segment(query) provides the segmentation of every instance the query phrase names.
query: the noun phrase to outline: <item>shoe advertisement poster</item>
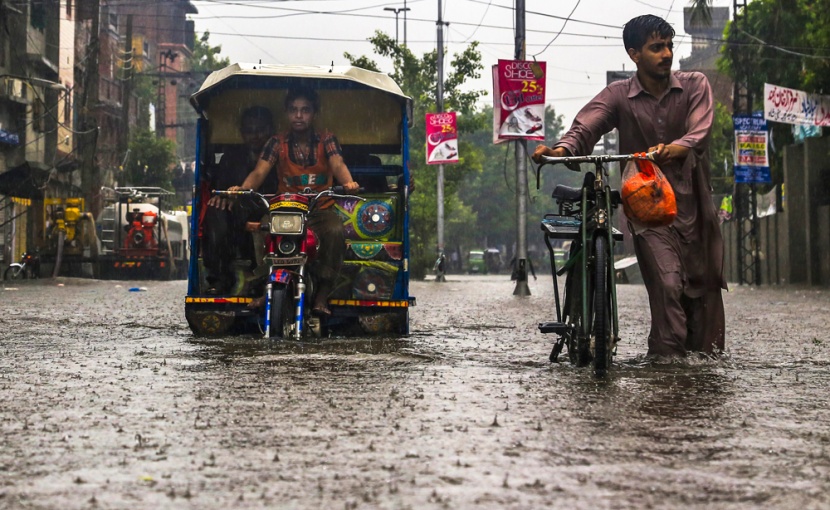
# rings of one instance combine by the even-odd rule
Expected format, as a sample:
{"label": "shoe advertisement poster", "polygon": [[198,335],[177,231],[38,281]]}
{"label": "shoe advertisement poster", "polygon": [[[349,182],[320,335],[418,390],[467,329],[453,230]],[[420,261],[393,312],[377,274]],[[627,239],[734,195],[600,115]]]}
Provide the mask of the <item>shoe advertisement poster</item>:
{"label": "shoe advertisement poster", "polygon": [[458,141],[456,112],[446,112],[442,113],[426,113],[426,133],[427,143],[426,154],[427,164],[439,164],[456,163],[459,161],[458,154]]}
{"label": "shoe advertisement poster", "polygon": [[511,60],[499,60],[494,73],[494,140],[524,139],[533,140],[545,140],[544,120],[545,108],[545,86],[546,62]]}

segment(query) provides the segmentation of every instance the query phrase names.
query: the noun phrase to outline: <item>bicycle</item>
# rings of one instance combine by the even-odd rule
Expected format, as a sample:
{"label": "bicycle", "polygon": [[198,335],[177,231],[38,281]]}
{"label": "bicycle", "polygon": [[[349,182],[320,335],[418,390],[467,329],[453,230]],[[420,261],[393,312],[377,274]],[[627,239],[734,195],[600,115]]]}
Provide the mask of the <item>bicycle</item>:
{"label": "bicycle", "polygon": [[[624,162],[634,159],[653,159],[655,152],[623,155],[607,155],[563,157],[542,157],[543,161],[537,168],[537,190],[541,168],[546,165],[592,163],[595,167],[595,173],[587,172],[580,188],[557,185],[552,194],[558,205],[558,214],[546,214],[540,223],[550,255],[556,307],[556,321],[539,323],[538,328],[542,334],[553,333],[559,335],[549,357],[551,362],[556,362],[563,349],[567,345],[570,363],[583,367],[592,363],[597,377],[604,377],[607,373],[619,339],[619,328],[615,273],[613,269],[614,242],[623,240],[622,232],[613,227],[613,211],[623,202],[619,190],[612,190],[608,183],[609,175],[605,163]],[[571,241],[567,259],[558,270],[552,240]],[[560,300],[558,276],[566,275],[562,301]]]}

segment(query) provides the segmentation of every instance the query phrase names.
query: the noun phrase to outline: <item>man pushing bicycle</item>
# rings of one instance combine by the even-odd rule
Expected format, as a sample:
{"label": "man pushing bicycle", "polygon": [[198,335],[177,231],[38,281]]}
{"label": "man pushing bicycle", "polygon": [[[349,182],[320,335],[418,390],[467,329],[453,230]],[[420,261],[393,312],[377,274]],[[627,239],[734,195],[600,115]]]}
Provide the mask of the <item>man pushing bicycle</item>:
{"label": "man pushing bicycle", "polygon": [[628,222],[634,238],[635,250],[648,294],[652,319],[648,343],[648,356],[684,356],[689,352],[717,353],[724,349],[724,312],[721,291],[727,287],[723,276],[723,241],[711,195],[708,147],[714,112],[711,88],[705,76],[697,72],[672,72],[674,29],[663,19],[650,14],[631,19],[623,29],[624,46],[638,70],[632,78],[610,84],[578,112],[571,128],[553,147],[538,145],[532,157],[538,164],[543,156],[560,157],[590,154],[602,135],[618,128],[620,153],[656,152],[655,159],[673,187],[677,203],[677,217],[669,227],[639,228]]}

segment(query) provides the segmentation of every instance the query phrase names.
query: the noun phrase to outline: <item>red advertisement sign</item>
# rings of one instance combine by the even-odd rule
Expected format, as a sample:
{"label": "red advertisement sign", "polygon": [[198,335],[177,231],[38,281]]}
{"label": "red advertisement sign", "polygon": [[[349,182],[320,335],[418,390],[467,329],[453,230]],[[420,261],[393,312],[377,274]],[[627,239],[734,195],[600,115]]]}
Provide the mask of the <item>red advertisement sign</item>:
{"label": "red advertisement sign", "polygon": [[426,113],[426,131],[427,145],[426,152],[427,164],[439,164],[456,163],[459,161],[458,154],[458,139],[456,117],[456,112],[447,112],[443,113]]}
{"label": "red advertisement sign", "polygon": [[497,139],[514,139],[545,140],[545,130],[544,123],[546,62],[499,60],[494,73],[494,134]]}

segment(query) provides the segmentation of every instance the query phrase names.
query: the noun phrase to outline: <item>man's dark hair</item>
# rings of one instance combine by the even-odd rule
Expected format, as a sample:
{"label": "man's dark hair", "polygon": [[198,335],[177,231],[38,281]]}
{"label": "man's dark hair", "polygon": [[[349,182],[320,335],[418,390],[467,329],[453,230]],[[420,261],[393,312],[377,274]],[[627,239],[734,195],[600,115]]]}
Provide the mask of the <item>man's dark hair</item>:
{"label": "man's dark hair", "polygon": [[274,127],[273,117],[271,111],[267,107],[259,106],[252,106],[243,111],[240,118],[240,124],[244,123],[246,119],[254,119],[263,121],[270,127]]}
{"label": "man's dark hair", "polygon": [[309,88],[298,88],[289,90],[285,98],[284,105],[286,111],[288,111],[292,102],[297,99],[303,98],[310,102],[315,113],[318,113],[320,109],[320,102],[318,94],[313,90]]}
{"label": "man's dark hair", "polygon": [[656,34],[663,38],[673,38],[675,35],[675,30],[663,19],[657,16],[651,15],[644,15],[632,19],[624,25],[623,36],[623,40],[626,51],[633,48],[639,52],[650,36]]}

